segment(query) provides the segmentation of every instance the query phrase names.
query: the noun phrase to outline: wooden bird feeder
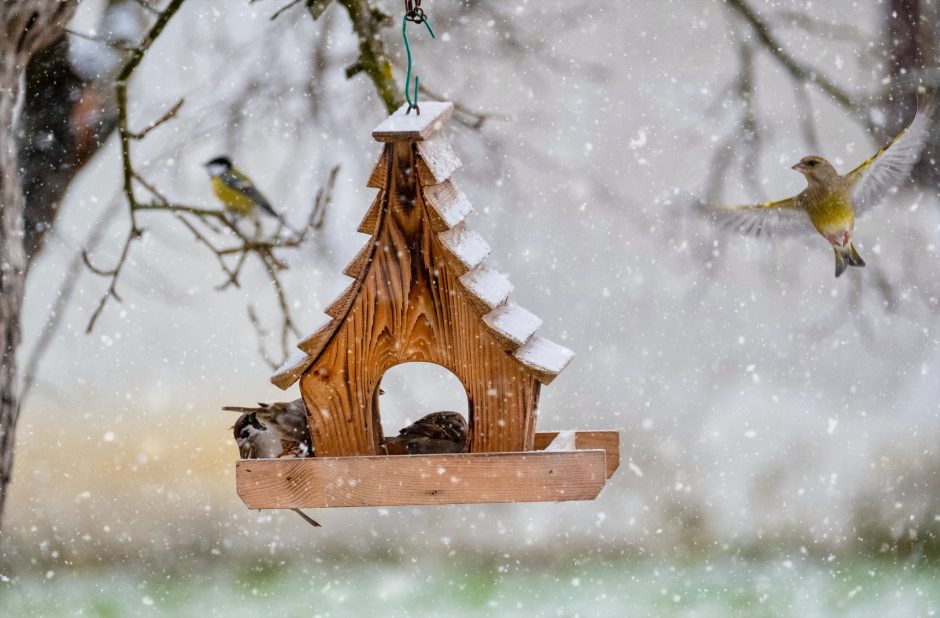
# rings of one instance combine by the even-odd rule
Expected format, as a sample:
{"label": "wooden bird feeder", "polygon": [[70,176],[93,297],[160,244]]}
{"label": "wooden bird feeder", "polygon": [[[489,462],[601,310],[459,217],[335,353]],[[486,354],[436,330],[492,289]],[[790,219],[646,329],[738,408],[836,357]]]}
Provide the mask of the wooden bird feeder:
{"label": "wooden bird feeder", "polygon": [[[371,238],[343,272],[355,281],[324,311],[330,320],[296,346],[302,352],[279,369],[271,381],[285,390],[298,381],[306,405],[315,458],[241,460],[236,464],[237,493],[251,509],[585,500],[595,498],[619,465],[619,434],[614,431],[535,432],[540,386],[551,382],[570,362],[573,352],[536,334],[542,320],[508,300],[512,287],[506,277],[483,264],[490,248],[464,221],[473,208],[450,177],[461,164],[441,130],[453,111],[452,103],[422,103],[422,115],[405,114],[405,105],[372,131],[384,148],[367,184],[379,191],[357,230]],[[469,403],[470,440],[468,453],[424,455],[391,454],[383,437],[376,393],[384,372],[406,362],[431,362],[449,369],[464,385]]]}

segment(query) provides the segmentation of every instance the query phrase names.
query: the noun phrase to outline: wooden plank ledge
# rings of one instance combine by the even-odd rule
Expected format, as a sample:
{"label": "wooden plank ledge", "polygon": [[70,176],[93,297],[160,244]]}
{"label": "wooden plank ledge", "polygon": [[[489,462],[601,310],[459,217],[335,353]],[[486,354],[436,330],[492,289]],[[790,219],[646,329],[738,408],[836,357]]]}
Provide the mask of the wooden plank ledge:
{"label": "wooden plank ledge", "polygon": [[586,500],[595,498],[604,486],[606,479],[606,452],[601,449],[575,451],[453,454],[286,459],[241,460],[236,463],[237,493],[249,509],[430,505],[474,503],[499,503]]}
{"label": "wooden plank ledge", "polygon": [[403,105],[373,130],[372,135],[375,140],[381,142],[415,142],[424,140],[439,132],[450,117],[453,111],[453,104],[449,102],[420,102],[421,114],[417,114],[413,111],[407,114],[408,104]]}
{"label": "wooden plank ledge", "polygon": [[[597,431],[575,431],[575,448],[580,450],[591,449],[603,449],[606,453],[607,478],[611,478],[619,467],[620,461],[620,436],[619,431],[605,430]],[[536,432],[534,442],[534,450],[546,450],[558,437],[563,432]]]}

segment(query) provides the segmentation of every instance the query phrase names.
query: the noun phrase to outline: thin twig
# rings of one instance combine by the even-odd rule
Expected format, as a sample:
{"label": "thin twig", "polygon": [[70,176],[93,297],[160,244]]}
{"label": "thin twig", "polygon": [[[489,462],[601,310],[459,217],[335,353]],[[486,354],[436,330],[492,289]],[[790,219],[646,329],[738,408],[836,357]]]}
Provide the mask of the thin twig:
{"label": "thin twig", "polygon": [[760,19],[756,13],[745,0],[727,0],[727,4],[748,22],[759,39],[775,59],[792,75],[798,79],[814,84],[826,93],[847,110],[855,112],[856,106],[852,96],[817,69],[805,65],[792,56],[772,32],[769,26]]}
{"label": "thin twig", "polygon": [[90,333],[110,298],[121,301],[116,289],[119,278],[127,259],[132,242],[140,237],[142,232],[137,223],[136,212],[137,203],[133,188],[134,173],[131,161],[130,144],[134,134],[129,130],[127,95],[128,81],[142,61],[146,53],[162,32],[169,21],[182,5],[185,0],[172,0],[160,14],[144,37],[139,46],[133,49],[129,58],[117,75],[115,89],[118,108],[118,131],[120,144],[123,176],[123,191],[126,197],[130,223],[130,228],[118,260],[114,268],[110,270],[111,278],[108,289],[99,302],[88,323],[86,331]]}
{"label": "thin twig", "polygon": [[303,0],[291,0],[289,3],[283,6],[274,13],[270,18],[271,22],[272,21],[276,20],[280,15],[301,2]]}
{"label": "thin twig", "polygon": [[812,104],[805,82],[799,82],[794,84],[794,91],[802,108],[801,129],[803,138],[811,152],[821,152]]}
{"label": "thin twig", "polygon": [[799,28],[811,34],[835,40],[846,41],[865,46],[872,36],[853,25],[846,23],[836,23],[824,21],[813,16],[804,10],[799,11],[786,9],[782,9],[775,12],[773,18],[775,27],[784,27],[791,26]]}
{"label": "thin twig", "polygon": [[326,211],[332,203],[332,195],[340,167],[341,166],[335,165],[330,172],[325,186],[319,189],[314,200],[314,204],[308,219],[307,229],[311,229],[320,230],[324,224]]}
{"label": "thin twig", "polygon": [[152,131],[164,123],[175,117],[178,112],[184,103],[185,99],[181,97],[166,113],[154,121],[152,122],[139,132],[132,132],[128,135],[135,140],[142,140]]}
{"label": "thin twig", "polygon": [[134,48],[120,41],[114,40],[109,40],[95,35],[91,35],[73,30],[68,28],[63,29],[68,35],[91,41],[122,51],[132,51]]}
{"label": "thin twig", "polygon": [[259,356],[269,365],[272,370],[276,369],[280,364],[271,358],[264,343],[269,335],[269,333],[262,325],[253,305],[249,304],[247,307],[247,311],[249,322],[254,328],[256,333],[257,347]]}

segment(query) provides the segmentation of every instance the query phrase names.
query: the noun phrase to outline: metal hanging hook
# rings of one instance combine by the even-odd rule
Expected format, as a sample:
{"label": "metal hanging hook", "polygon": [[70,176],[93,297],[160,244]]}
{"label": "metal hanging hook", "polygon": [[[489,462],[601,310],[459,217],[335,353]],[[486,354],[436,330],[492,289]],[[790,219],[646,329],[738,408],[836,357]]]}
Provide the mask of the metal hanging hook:
{"label": "metal hanging hook", "polygon": [[407,56],[407,70],[405,88],[405,97],[408,104],[406,115],[413,109],[420,115],[420,109],[418,105],[419,79],[415,74],[414,97],[413,102],[409,91],[413,62],[407,32],[407,24],[410,21],[416,24],[424,24],[426,27],[432,39],[436,38],[425,12],[421,7],[421,0],[405,0],[405,12],[402,24],[402,33]]}

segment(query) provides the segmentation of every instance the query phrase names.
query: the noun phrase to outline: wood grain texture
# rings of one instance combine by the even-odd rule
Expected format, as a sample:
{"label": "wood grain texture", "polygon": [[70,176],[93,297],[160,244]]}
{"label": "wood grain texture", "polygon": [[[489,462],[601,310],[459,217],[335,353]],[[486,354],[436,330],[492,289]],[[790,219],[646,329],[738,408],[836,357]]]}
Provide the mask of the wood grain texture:
{"label": "wood grain texture", "polygon": [[383,150],[378,160],[373,169],[367,182],[367,187],[380,189],[384,187],[384,183],[386,178],[390,159],[390,146],[386,146]]}
{"label": "wood grain texture", "polygon": [[[355,299],[360,287],[360,282],[357,280],[352,283],[329,305],[324,310],[325,314],[337,320],[341,320],[346,316],[348,311]],[[365,262],[371,261],[371,257],[367,255]]]}
{"label": "wood grain texture", "polygon": [[366,245],[364,245],[344,269],[343,274],[354,279],[358,279],[364,272],[368,266],[373,252],[372,247],[368,246],[372,243],[371,239]]}
{"label": "wood grain texture", "polygon": [[586,500],[596,498],[606,481],[605,450],[546,452],[456,454],[255,460],[242,460],[236,463],[237,492],[248,508],[309,508],[387,506]]}
{"label": "wood grain texture", "polygon": [[[602,449],[606,451],[607,478],[611,478],[619,467],[620,461],[620,436],[618,431],[606,430],[602,431],[575,431],[575,447],[580,450],[591,449]],[[543,450],[558,436],[559,432],[538,432],[535,437],[534,444],[534,450]]]}
{"label": "wood grain texture", "polygon": [[363,218],[357,229],[358,232],[370,235],[374,235],[378,228],[378,218],[384,202],[384,192],[380,191],[376,196]]}
{"label": "wood grain texture", "polygon": [[304,354],[295,359],[290,359],[283,365],[277,369],[270,379],[271,383],[283,390],[287,389],[295,383],[312,363],[314,359],[308,354]]}
{"label": "wood grain texture", "polygon": [[339,325],[339,321],[331,320],[317,330],[311,335],[302,340],[297,344],[297,348],[305,352],[312,357],[316,357],[326,345]]}
{"label": "wood grain texture", "polygon": [[312,441],[317,454],[324,457],[380,454],[381,450],[380,422],[371,398],[383,374],[392,367],[405,362],[432,362],[451,370],[465,386],[470,406],[471,452],[506,452],[532,450],[539,384],[530,372],[507,352],[484,322],[465,288],[456,280],[465,270],[451,268],[439,235],[434,233],[423,194],[418,189],[414,172],[417,158],[413,143],[395,143],[372,247],[373,251],[368,267],[356,283],[355,297],[344,316],[334,315],[341,324],[301,380],[301,391],[308,407]]}

